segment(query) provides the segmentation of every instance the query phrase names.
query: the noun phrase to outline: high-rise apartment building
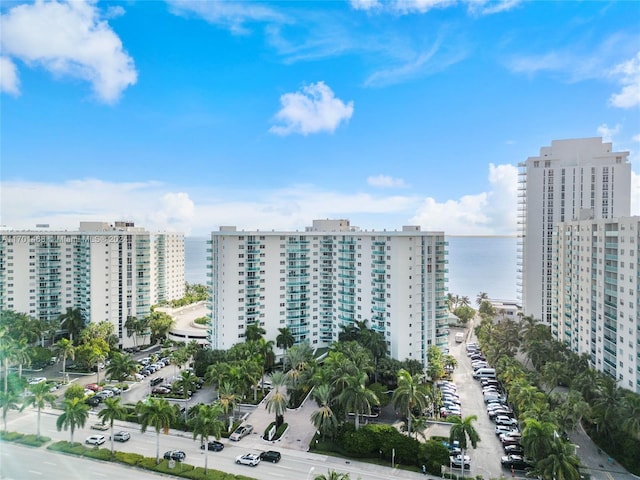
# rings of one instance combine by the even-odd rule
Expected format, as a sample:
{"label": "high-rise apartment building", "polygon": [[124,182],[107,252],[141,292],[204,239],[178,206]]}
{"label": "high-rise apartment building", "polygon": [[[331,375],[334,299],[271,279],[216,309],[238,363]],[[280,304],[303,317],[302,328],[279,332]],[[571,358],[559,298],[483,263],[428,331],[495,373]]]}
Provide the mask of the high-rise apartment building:
{"label": "high-rise apartment building", "polygon": [[184,296],[184,240],[182,234],[166,233],[151,233],[129,222],[117,222],[113,225],[101,222],[81,222],[79,231],[55,231],[48,228],[27,231],[9,230],[0,231],[0,309],[10,309],[46,320],[54,319],[69,307],[79,308],[86,322],[110,320],[124,347],[132,342],[124,330],[124,323],[129,316],[145,316],[149,314],[151,305]]}
{"label": "high-rise apartment building", "polygon": [[308,343],[312,348],[325,347],[337,339],[342,327],[362,320],[385,337],[390,355],[398,359],[414,359],[426,364],[426,350],[433,345],[446,348],[448,336],[446,293],[447,253],[444,232],[422,232],[418,226],[403,227],[402,231],[364,231],[350,225],[349,220],[316,220],[302,232],[237,231],[235,227],[222,227],[211,235],[209,265],[212,322],[211,344],[214,349],[225,349],[242,340],[247,325],[257,322],[266,330],[266,338],[275,339],[280,327],[289,327],[297,343]]}
{"label": "high-rise apartment building", "polygon": [[638,268],[640,264],[640,216],[609,219],[587,219],[557,224],[553,247],[554,266],[553,311],[551,329],[554,336],[578,354],[588,353],[592,367],[609,375],[618,381],[619,386],[640,393],[640,285]]}
{"label": "high-rise apartment building", "polygon": [[630,215],[630,186],[631,166],[628,160],[629,152],[614,152],[611,143],[603,142],[601,138],[554,140],[550,147],[541,148],[539,156],[529,158],[520,165],[518,218],[519,222],[518,271],[520,292],[524,314],[551,325],[553,312],[552,304],[554,284],[553,276],[554,258],[553,232],[556,224],[585,218],[608,219]]}

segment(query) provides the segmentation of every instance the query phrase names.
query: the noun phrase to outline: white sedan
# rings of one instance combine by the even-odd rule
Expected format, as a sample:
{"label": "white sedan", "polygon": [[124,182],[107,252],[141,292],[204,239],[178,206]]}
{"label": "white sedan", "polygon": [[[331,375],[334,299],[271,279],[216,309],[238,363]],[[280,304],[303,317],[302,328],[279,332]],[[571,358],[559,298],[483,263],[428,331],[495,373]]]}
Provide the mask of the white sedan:
{"label": "white sedan", "polygon": [[235,460],[237,464],[249,465],[254,467],[259,464],[261,460],[260,455],[256,454],[249,453],[244,455],[238,456]]}

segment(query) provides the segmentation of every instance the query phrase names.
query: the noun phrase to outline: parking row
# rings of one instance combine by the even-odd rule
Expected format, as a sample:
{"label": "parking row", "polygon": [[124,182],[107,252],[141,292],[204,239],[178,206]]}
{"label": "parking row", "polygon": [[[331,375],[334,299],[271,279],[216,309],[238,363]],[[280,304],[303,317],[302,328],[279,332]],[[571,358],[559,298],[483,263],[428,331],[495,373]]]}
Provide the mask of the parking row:
{"label": "parking row", "polygon": [[505,454],[501,459],[501,467],[509,469],[513,472],[517,470],[529,470],[533,465],[527,460],[521,441],[522,436],[518,420],[508,402],[507,393],[500,382],[496,377],[495,371],[487,362],[479,346],[473,342],[466,345],[467,354],[470,358],[474,372],[473,378],[480,382],[484,402],[486,406],[486,411],[489,418],[495,425],[495,433],[501,444]]}

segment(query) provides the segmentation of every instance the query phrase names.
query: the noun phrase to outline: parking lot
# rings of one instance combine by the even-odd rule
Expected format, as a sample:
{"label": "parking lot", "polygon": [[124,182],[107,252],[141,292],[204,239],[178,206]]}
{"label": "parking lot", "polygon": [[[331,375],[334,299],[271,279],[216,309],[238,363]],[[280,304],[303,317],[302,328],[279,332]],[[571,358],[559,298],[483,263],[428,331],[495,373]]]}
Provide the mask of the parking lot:
{"label": "parking lot", "polygon": [[[465,471],[465,476],[472,477],[480,475],[486,479],[513,476],[510,471],[502,468],[500,461],[504,453],[502,445],[495,433],[495,424],[489,419],[479,380],[474,380],[471,362],[466,353],[466,343],[473,341],[470,337],[464,343],[455,343],[451,335],[450,353],[458,360],[458,365],[453,374],[453,381],[456,385],[461,401],[462,416],[477,415],[477,420],[474,425],[480,437],[480,441],[475,449],[470,448],[466,454],[470,456],[471,469]],[[522,471],[519,476],[524,476]]]}

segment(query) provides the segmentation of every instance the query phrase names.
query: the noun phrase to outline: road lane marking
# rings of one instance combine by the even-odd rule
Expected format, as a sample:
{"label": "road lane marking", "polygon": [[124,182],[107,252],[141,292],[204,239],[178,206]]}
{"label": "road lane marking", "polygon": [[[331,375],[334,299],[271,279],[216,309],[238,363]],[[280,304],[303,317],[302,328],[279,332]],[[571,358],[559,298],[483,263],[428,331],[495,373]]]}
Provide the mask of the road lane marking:
{"label": "road lane marking", "polygon": [[43,473],[41,472],[30,470],[28,470],[28,473],[31,473],[39,475],[43,475]]}

